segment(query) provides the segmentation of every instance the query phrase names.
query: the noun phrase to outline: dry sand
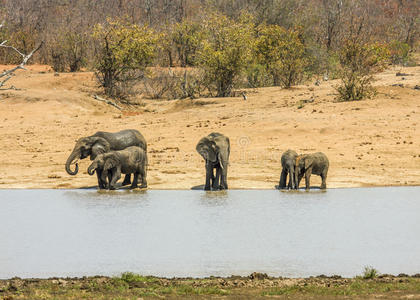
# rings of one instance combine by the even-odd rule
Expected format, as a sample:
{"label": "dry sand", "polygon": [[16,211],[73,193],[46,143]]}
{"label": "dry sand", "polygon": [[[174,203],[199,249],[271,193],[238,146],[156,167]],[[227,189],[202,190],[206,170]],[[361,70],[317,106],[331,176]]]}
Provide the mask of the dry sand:
{"label": "dry sand", "polygon": [[[196,143],[203,136],[215,131],[229,136],[231,141],[231,152],[228,176],[229,187],[235,189],[272,189],[278,183],[281,169],[280,157],[284,150],[293,149],[300,153],[323,152],[330,158],[330,168],[327,181],[327,188],[374,186],[420,185],[420,91],[412,88],[420,82],[420,67],[393,68],[375,76],[379,94],[372,100],[349,102],[336,102],[334,87],[338,81],[322,82],[320,86],[310,84],[298,86],[289,90],[274,87],[248,90],[248,100],[244,101],[242,97],[168,101],[144,100],[144,106],[130,107],[123,111],[93,99],[92,95],[99,92],[92,73],[64,73],[57,76],[46,66],[29,66],[29,71],[20,71],[9,82],[22,90],[0,91],[0,188],[78,188],[96,185],[96,176],[89,176],[86,171],[90,161],[86,159],[81,161],[79,175],[71,176],[65,172],[64,164],[78,138],[93,134],[97,131],[116,131],[129,128],[138,129],[148,141],[149,157],[148,181],[150,189],[188,189],[205,183],[204,163],[195,150]],[[304,104],[303,108],[298,109],[300,100],[314,99],[313,103]],[[320,185],[319,176],[312,176],[312,185]],[[403,77],[395,75],[397,71],[414,75]],[[403,83],[403,87],[391,86]]]}

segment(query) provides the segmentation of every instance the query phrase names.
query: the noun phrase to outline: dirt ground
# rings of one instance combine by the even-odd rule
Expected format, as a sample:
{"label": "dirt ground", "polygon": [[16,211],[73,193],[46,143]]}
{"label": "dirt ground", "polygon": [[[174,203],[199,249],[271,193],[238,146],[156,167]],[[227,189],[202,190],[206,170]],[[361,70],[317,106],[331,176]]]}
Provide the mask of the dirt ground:
{"label": "dirt ground", "polygon": [[[242,97],[168,101],[160,100],[142,100],[143,105],[127,107],[122,111],[94,99],[93,95],[99,92],[92,73],[61,73],[57,77],[48,66],[33,65],[26,71],[19,71],[9,82],[19,90],[0,91],[0,188],[82,188],[96,185],[96,176],[89,176],[86,171],[90,161],[86,159],[81,161],[79,175],[71,176],[65,172],[64,164],[78,138],[90,135],[100,130],[112,132],[128,128],[138,129],[148,141],[149,157],[148,181],[150,189],[189,189],[203,184],[205,177],[203,160],[195,150],[195,145],[201,137],[212,132],[220,132],[228,136],[231,142],[231,152],[228,176],[229,187],[235,189],[272,189],[278,183],[281,169],[280,157],[284,150],[293,149],[299,153],[324,152],[330,159],[330,168],[327,181],[328,188],[379,186],[420,185],[420,90],[413,87],[420,84],[420,67],[392,68],[375,76],[379,94],[372,100],[349,102],[336,102],[334,87],[338,81],[322,81],[319,87],[311,83],[287,90],[276,87],[248,90],[248,100],[244,101]],[[319,176],[312,176],[312,185],[320,185]],[[395,76],[398,71],[410,74],[409,76]],[[7,66],[0,66],[2,71]]]}

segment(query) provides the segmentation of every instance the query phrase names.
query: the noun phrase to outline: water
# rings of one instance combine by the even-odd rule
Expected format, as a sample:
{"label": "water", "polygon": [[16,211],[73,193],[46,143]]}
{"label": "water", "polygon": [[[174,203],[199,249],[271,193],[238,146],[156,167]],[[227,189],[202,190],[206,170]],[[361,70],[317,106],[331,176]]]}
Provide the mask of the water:
{"label": "water", "polygon": [[383,273],[420,273],[420,187],[399,187],[391,188],[331,189],[326,191],[296,192],[231,190],[223,192],[185,191],[132,191],[98,192],[94,190],[0,190],[0,278],[21,277],[79,276],[90,275],[118,275],[122,272],[131,271],[145,275],[193,277],[243,275],[256,271],[275,276],[301,277],[323,274],[349,276],[360,274],[365,266],[372,266]]}

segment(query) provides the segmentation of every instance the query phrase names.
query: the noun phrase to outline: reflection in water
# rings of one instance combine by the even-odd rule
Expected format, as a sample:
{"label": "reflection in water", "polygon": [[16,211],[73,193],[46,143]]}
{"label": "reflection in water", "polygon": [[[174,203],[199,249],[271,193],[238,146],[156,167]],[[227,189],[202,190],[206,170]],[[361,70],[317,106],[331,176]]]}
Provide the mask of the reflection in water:
{"label": "reflection in water", "polygon": [[228,198],[228,191],[226,190],[223,190],[219,191],[204,191],[200,196],[200,203],[205,206],[222,206],[227,204]]}
{"label": "reflection in water", "polygon": [[190,191],[121,190],[117,191],[75,190],[0,190],[0,278],[102,275],[116,275],[125,271],[161,276],[228,276],[233,274],[246,275],[254,271],[265,272],[271,275],[296,277],[322,274],[352,276],[360,273],[364,266],[371,265],[383,273],[418,273],[420,269],[420,202],[416,201],[420,191],[418,187],[398,188],[340,189],[301,191],[281,191],[273,190],[255,191],[231,190],[214,192]]}

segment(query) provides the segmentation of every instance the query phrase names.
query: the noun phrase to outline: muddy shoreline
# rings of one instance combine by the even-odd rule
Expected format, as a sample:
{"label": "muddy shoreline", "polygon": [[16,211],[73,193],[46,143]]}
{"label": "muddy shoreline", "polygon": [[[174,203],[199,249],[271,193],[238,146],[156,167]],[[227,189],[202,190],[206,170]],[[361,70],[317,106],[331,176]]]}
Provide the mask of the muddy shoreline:
{"label": "muddy shoreline", "polygon": [[150,276],[142,276],[131,273],[125,273],[118,277],[97,276],[77,278],[57,278],[40,279],[32,278],[28,279],[14,278],[0,281],[0,299],[49,299],[53,298],[68,299],[82,298],[121,299],[133,299],[133,297],[150,298],[204,298],[221,297],[230,299],[247,298],[258,298],[270,296],[300,298],[310,297],[315,299],[328,297],[341,298],[355,297],[372,298],[383,297],[393,299],[401,299],[407,297],[411,299],[420,299],[420,273],[410,276],[406,274],[400,274],[396,276],[383,274],[370,278],[357,277],[353,278],[343,278],[337,275],[333,276],[322,275],[308,278],[294,278],[272,277],[262,273],[254,273],[244,277],[238,276],[198,278],[162,278]]}

